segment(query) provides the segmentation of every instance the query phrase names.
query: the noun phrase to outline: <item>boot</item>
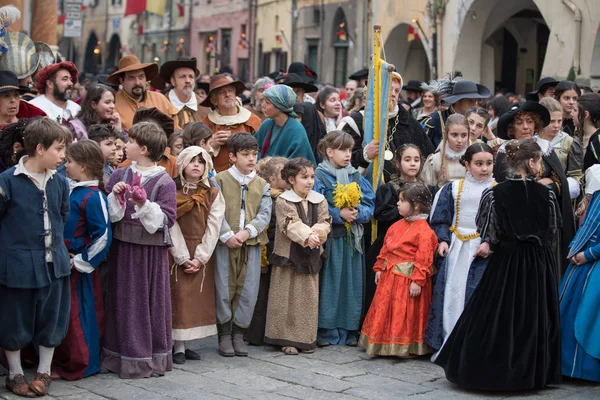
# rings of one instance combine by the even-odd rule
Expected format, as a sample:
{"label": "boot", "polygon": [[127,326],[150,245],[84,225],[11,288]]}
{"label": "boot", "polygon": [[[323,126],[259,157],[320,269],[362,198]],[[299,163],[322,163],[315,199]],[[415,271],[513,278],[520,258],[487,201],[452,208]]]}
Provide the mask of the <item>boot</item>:
{"label": "boot", "polygon": [[248,356],[248,350],[246,345],[244,341],[244,334],[246,329],[238,327],[237,325],[233,324],[233,345],[235,356],[241,356],[245,357]]}
{"label": "boot", "polygon": [[228,357],[232,357],[236,355],[232,344],[232,337],[231,322],[223,324],[217,324],[218,338],[219,345],[218,352],[221,356]]}

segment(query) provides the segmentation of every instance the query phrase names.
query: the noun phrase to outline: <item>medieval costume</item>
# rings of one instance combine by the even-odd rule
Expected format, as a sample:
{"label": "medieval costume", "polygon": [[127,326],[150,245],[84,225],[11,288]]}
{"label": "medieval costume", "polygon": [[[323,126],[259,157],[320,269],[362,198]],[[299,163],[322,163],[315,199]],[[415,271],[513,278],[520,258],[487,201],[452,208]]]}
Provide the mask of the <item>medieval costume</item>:
{"label": "medieval costume", "polygon": [[79,73],[74,63],[67,61],[64,62],[52,64],[40,70],[36,76],[36,88],[40,95],[29,102],[36,107],[44,111],[48,117],[61,124],[65,124],[76,116],[82,108],[79,105],[69,99],[66,102],[65,108],[61,108],[53,102],[45,95],[46,85],[46,81],[58,71],[62,69],[69,71],[74,86],[77,82]]}
{"label": "medieval costume", "polygon": [[588,145],[585,151],[583,166],[583,170],[585,171],[593,165],[600,163],[600,129],[594,133],[590,136]]}
{"label": "medieval costume", "polygon": [[564,132],[560,131],[549,143],[558,157],[568,181],[569,185],[570,198],[575,199],[579,196],[583,182],[583,151],[580,139],[569,135]]}
{"label": "medieval costume", "polygon": [[551,244],[559,225],[560,213],[553,190],[536,182],[534,176],[523,180],[521,176],[509,176],[506,181],[484,192],[476,222],[478,231],[482,237],[487,238],[494,251],[480,282],[434,362],[444,368],[448,380],[469,389],[518,391],[544,388],[548,384],[560,382],[560,335],[556,261]]}
{"label": "medieval costume", "polygon": [[313,103],[305,102],[296,102],[293,107],[294,112],[300,116],[301,116],[301,123],[304,128],[314,157],[317,163],[322,161],[317,149],[319,143],[327,133],[325,128],[324,117],[316,108]]}
{"label": "medieval costume", "polygon": [[454,151],[448,145],[444,145],[442,151],[430,155],[423,164],[423,168],[420,176],[427,185],[441,187],[448,183],[464,178],[466,171],[465,167],[460,163],[460,159],[466,151],[466,149],[459,152]]}
{"label": "medieval costume", "polygon": [[291,346],[301,350],[311,350],[316,347],[319,304],[319,274],[322,264],[323,245],[313,249],[306,246],[306,242],[313,231],[317,231],[322,244],[326,241],[330,228],[330,221],[327,202],[324,196],[314,191],[310,192],[305,200],[292,190],[288,190],[278,197],[276,204],[277,224],[274,249],[270,259],[273,266],[272,271],[267,313],[267,320],[264,342],[285,347]]}

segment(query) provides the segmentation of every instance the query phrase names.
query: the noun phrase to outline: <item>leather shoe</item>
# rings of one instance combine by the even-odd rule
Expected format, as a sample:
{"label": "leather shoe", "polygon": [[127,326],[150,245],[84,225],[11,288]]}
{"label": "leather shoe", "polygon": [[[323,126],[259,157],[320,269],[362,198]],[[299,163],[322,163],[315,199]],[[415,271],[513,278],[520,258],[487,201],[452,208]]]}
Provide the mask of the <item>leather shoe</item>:
{"label": "leather shoe", "polygon": [[8,376],[6,377],[5,382],[6,388],[15,394],[19,396],[31,398],[37,397],[36,393],[30,390],[30,386],[23,374],[18,374],[12,379]]}
{"label": "leather shoe", "polygon": [[29,384],[30,388],[33,392],[39,396],[44,396],[48,395],[49,390],[52,380],[49,374],[37,372],[33,381]]}
{"label": "leather shoe", "polygon": [[187,349],[185,351],[185,359],[188,360],[201,360],[201,356],[197,353],[191,350]]}
{"label": "leather shoe", "polygon": [[319,348],[330,346],[330,343],[328,341],[324,340],[318,340],[317,343],[317,347],[321,347]]}
{"label": "leather shoe", "polygon": [[173,354],[173,363],[176,364],[184,364],[186,359],[184,353],[179,352],[181,353],[177,353]]}

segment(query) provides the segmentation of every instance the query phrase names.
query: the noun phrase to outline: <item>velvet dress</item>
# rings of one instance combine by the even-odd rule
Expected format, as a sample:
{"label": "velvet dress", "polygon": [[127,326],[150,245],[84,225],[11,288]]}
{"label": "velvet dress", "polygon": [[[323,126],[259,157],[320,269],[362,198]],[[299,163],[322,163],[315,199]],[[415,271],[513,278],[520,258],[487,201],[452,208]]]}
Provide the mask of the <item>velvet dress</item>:
{"label": "velvet dress", "polygon": [[536,182],[534,177],[523,180],[519,177],[511,177],[506,181],[484,192],[477,218],[477,229],[483,237],[489,238],[494,252],[480,282],[435,361],[444,368],[448,380],[466,388],[486,390],[523,390],[540,389],[551,383],[557,383],[561,381],[560,342],[560,323],[557,287],[557,272],[555,256],[551,243],[557,229],[558,205],[551,189]]}

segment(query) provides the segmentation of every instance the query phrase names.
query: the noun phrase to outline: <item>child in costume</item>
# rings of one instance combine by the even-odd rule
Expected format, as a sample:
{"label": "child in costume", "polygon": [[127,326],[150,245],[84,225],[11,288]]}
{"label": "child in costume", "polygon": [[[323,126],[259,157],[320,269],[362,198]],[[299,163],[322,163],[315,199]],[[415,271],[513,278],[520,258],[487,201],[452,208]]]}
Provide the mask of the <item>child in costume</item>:
{"label": "child in costume", "polygon": [[[351,154],[354,143],[353,137],[343,131],[332,131],[319,143],[319,151],[324,161],[320,163],[315,172],[316,176],[314,190],[324,195],[328,202],[329,213],[332,218],[332,238],[327,244],[326,250],[328,255],[320,275],[318,341],[317,345],[321,347],[331,344],[339,344],[353,346],[357,345],[363,306],[364,280],[364,258],[363,225],[371,220],[373,213],[375,196],[371,184],[350,164]],[[344,193],[359,198],[355,205],[336,207],[336,193]]]}
{"label": "child in costume", "polygon": [[200,146],[192,146],[184,149],[178,156],[176,165],[180,176],[176,179],[177,189],[177,222],[171,229],[173,245],[170,249],[172,321],[174,347],[173,362],[182,365],[186,360],[199,360],[201,356],[186,347],[185,342],[217,334],[216,325],[214,270],[212,256],[219,237],[219,233],[225,210],[225,200],[219,190],[209,181],[208,174],[212,167],[212,157]]}
{"label": "child in costume", "polygon": [[258,142],[250,133],[238,133],[229,138],[227,144],[230,159],[234,162],[230,168],[217,174],[215,178],[226,200],[225,217],[220,230],[220,242],[215,250],[216,258],[215,278],[216,294],[217,327],[219,339],[219,354],[226,357],[239,356],[247,356],[248,350],[243,338],[245,330],[250,324],[258,294],[261,271],[261,246],[269,241],[265,229],[270,222],[272,203],[268,183],[257,175],[255,169],[258,152]]}
{"label": "child in costume", "polygon": [[421,177],[425,184],[435,186],[441,187],[449,182],[464,178],[466,172],[464,167],[459,162],[461,156],[465,153],[470,141],[470,129],[468,121],[463,115],[457,114],[450,115],[445,123],[445,129],[440,151],[430,155],[425,162],[422,170]]}
{"label": "child in costume", "polygon": [[176,185],[163,167],[157,165],[166,147],[167,138],[163,130],[156,123],[144,121],[134,124],[129,132],[129,140],[126,146],[127,155],[132,165],[114,171],[106,189],[110,192],[108,199],[110,217],[113,224],[113,241],[108,258],[108,289],[102,367],[117,374],[122,378],[139,378],[163,375],[172,368],[172,356],[171,303],[169,273],[168,248],[171,244],[169,230],[176,221]]}
{"label": "child in costume", "polygon": [[467,169],[466,178],[446,184],[435,197],[430,220],[430,224],[439,240],[438,255],[438,272],[434,280],[432,306],[430,311],[425,340],[436,351],[440,349],[444,341],[449,335],[474,290],[479,282],[487,264],[487,258],[490,252],[488,241],[477,232],[476,217],[483,191],[494,186],[495,182],[492,176],[494,155],[492,150],[487,144],[477,143],[470,145],[461,160]]}
{"label": "child in costume", "polygon": [[470,143],[473,144],[478,142],[480,143],[484,143],[484,139],[489,141],[494,136],[489,129],[488,126],[490,119],[490,115],[484,108],[480,107],[471,107],[465,114],[469,125],[469,129]]}
{"label": "child in costume", "polygon": [[273,251],[273,247],[276,228],[276,211],[275,213],[276,200],[280,194],[287,190],[289,185],[281,178],[281,170],[289,160],[283,157],[269,157],[259,160],[256,170],[259,176],[267,181],[270,185],[270,194],[272,201],[272,209],[270,222],[267,229],[268,243],[262,246],[261,253],[261,274],[259,287],[259,291],[250,326],[246,329],[245,336],[245,340],[252,345],[265,345],[264,339],[271,273],[271,265],[268,258]]}
{"label": "child in costume", "polygon": [[377,290],[362,327],[359,344],[371,355],[406,357],[413,357],[431,353],[431,349],[424,341],[424,337],[432,292],[433,258],[437,243],[437,237],[427,222],[432,198],[429,190],[424,184],[415,183],[403,185],[399,194],[398,210],[403,219],[393,224],[386,235],[384,245],[374,267]]}
{"label": "child in costume", "polygon": [[71,256],[72,269],[71,276],[71,305],[69,327],[66,338],[56,349],[52,372],[67,380],[77,380],[94,374],[100,371],[101,344],[104,331],[104,305],[98,268],[107,256],[112,240],[112,234],[108,210],[108,202],[105,195],[102,179],[105,162],[100,146],[92,140],[84,139],[70,145],[67,150],[66,173],[72,181],[70,199],[70,213],[64,231],[65,243]]}
{"label": "child in costume", "polygon": [[[47,395],[51,382],[50,373],[54,350],[62,341],[67,333],[69,321],[70,295],[69,277],[71,266],[63,234],[69,213],[69,186],[65,178],[56,173],[56,169],[64,160],[66,147],[71,142],[71,134],[51,119],[39,119],[29,123],[24,130],[24,146],[27,156],[21,158],[16,166],[9,168],[0,175],[0,264],[0,346],[5,351],[9,371],[5,381],[7,389],[20,396],[31,397]],[[31,343],[39,348],[39,364],[33,381],[28,383],[23,373],[20,356],[21,350]]]}
{"label": "child in costume", "polygon": [[274,249],[270,259],[273,266],[267,313],[267,321],[265,333],[265,342],[282,347],[284,353],[290,355],[298,354],[298,350],[305,353],[313,353],[316,346],[318,323],[319,299],[319,274],[322,264],[323,245],[330,230],[330,220],[327,201],[324,196],[312,190],[314,183],[314,164],[307,159],[293,158],[286,164],[281,173],[282,178],[291,185],[291,189],[284,192],[277,198],[276,205],[277,222]]}
{"label": "child in costume", "polygon": [[448,380],[468,389],[517,391],[539,389],[561,380],[560,341],[560,325],[556,260],[552,246],[556,234],[560,216],[559,207],[553,191],[545,185],[536,182],[536,176],[542,167],[542,149],[532,139],[510,141],[505,147],[508,164],[513,172],[506,181],[484,191],[476,220],[477,230],[481,236],[488,239],[493,252],[481,279],[454,328],[439,352],[435,363],[443,367]]}
{"label": "child in costume", "polygon": [[598,340],[600,333],[599,316],[597,310],[600,303],[600,271],[599,267],[600,253],[600,165],[594,165],[586,170],[585,178],[586,182],[586,195],[591,195],[583,221],[570,246],[569,258],[571,263],[562,281],[559,291],[560,295],[562,360],[561,367],[563,376],[600,382],[600,348]]}

